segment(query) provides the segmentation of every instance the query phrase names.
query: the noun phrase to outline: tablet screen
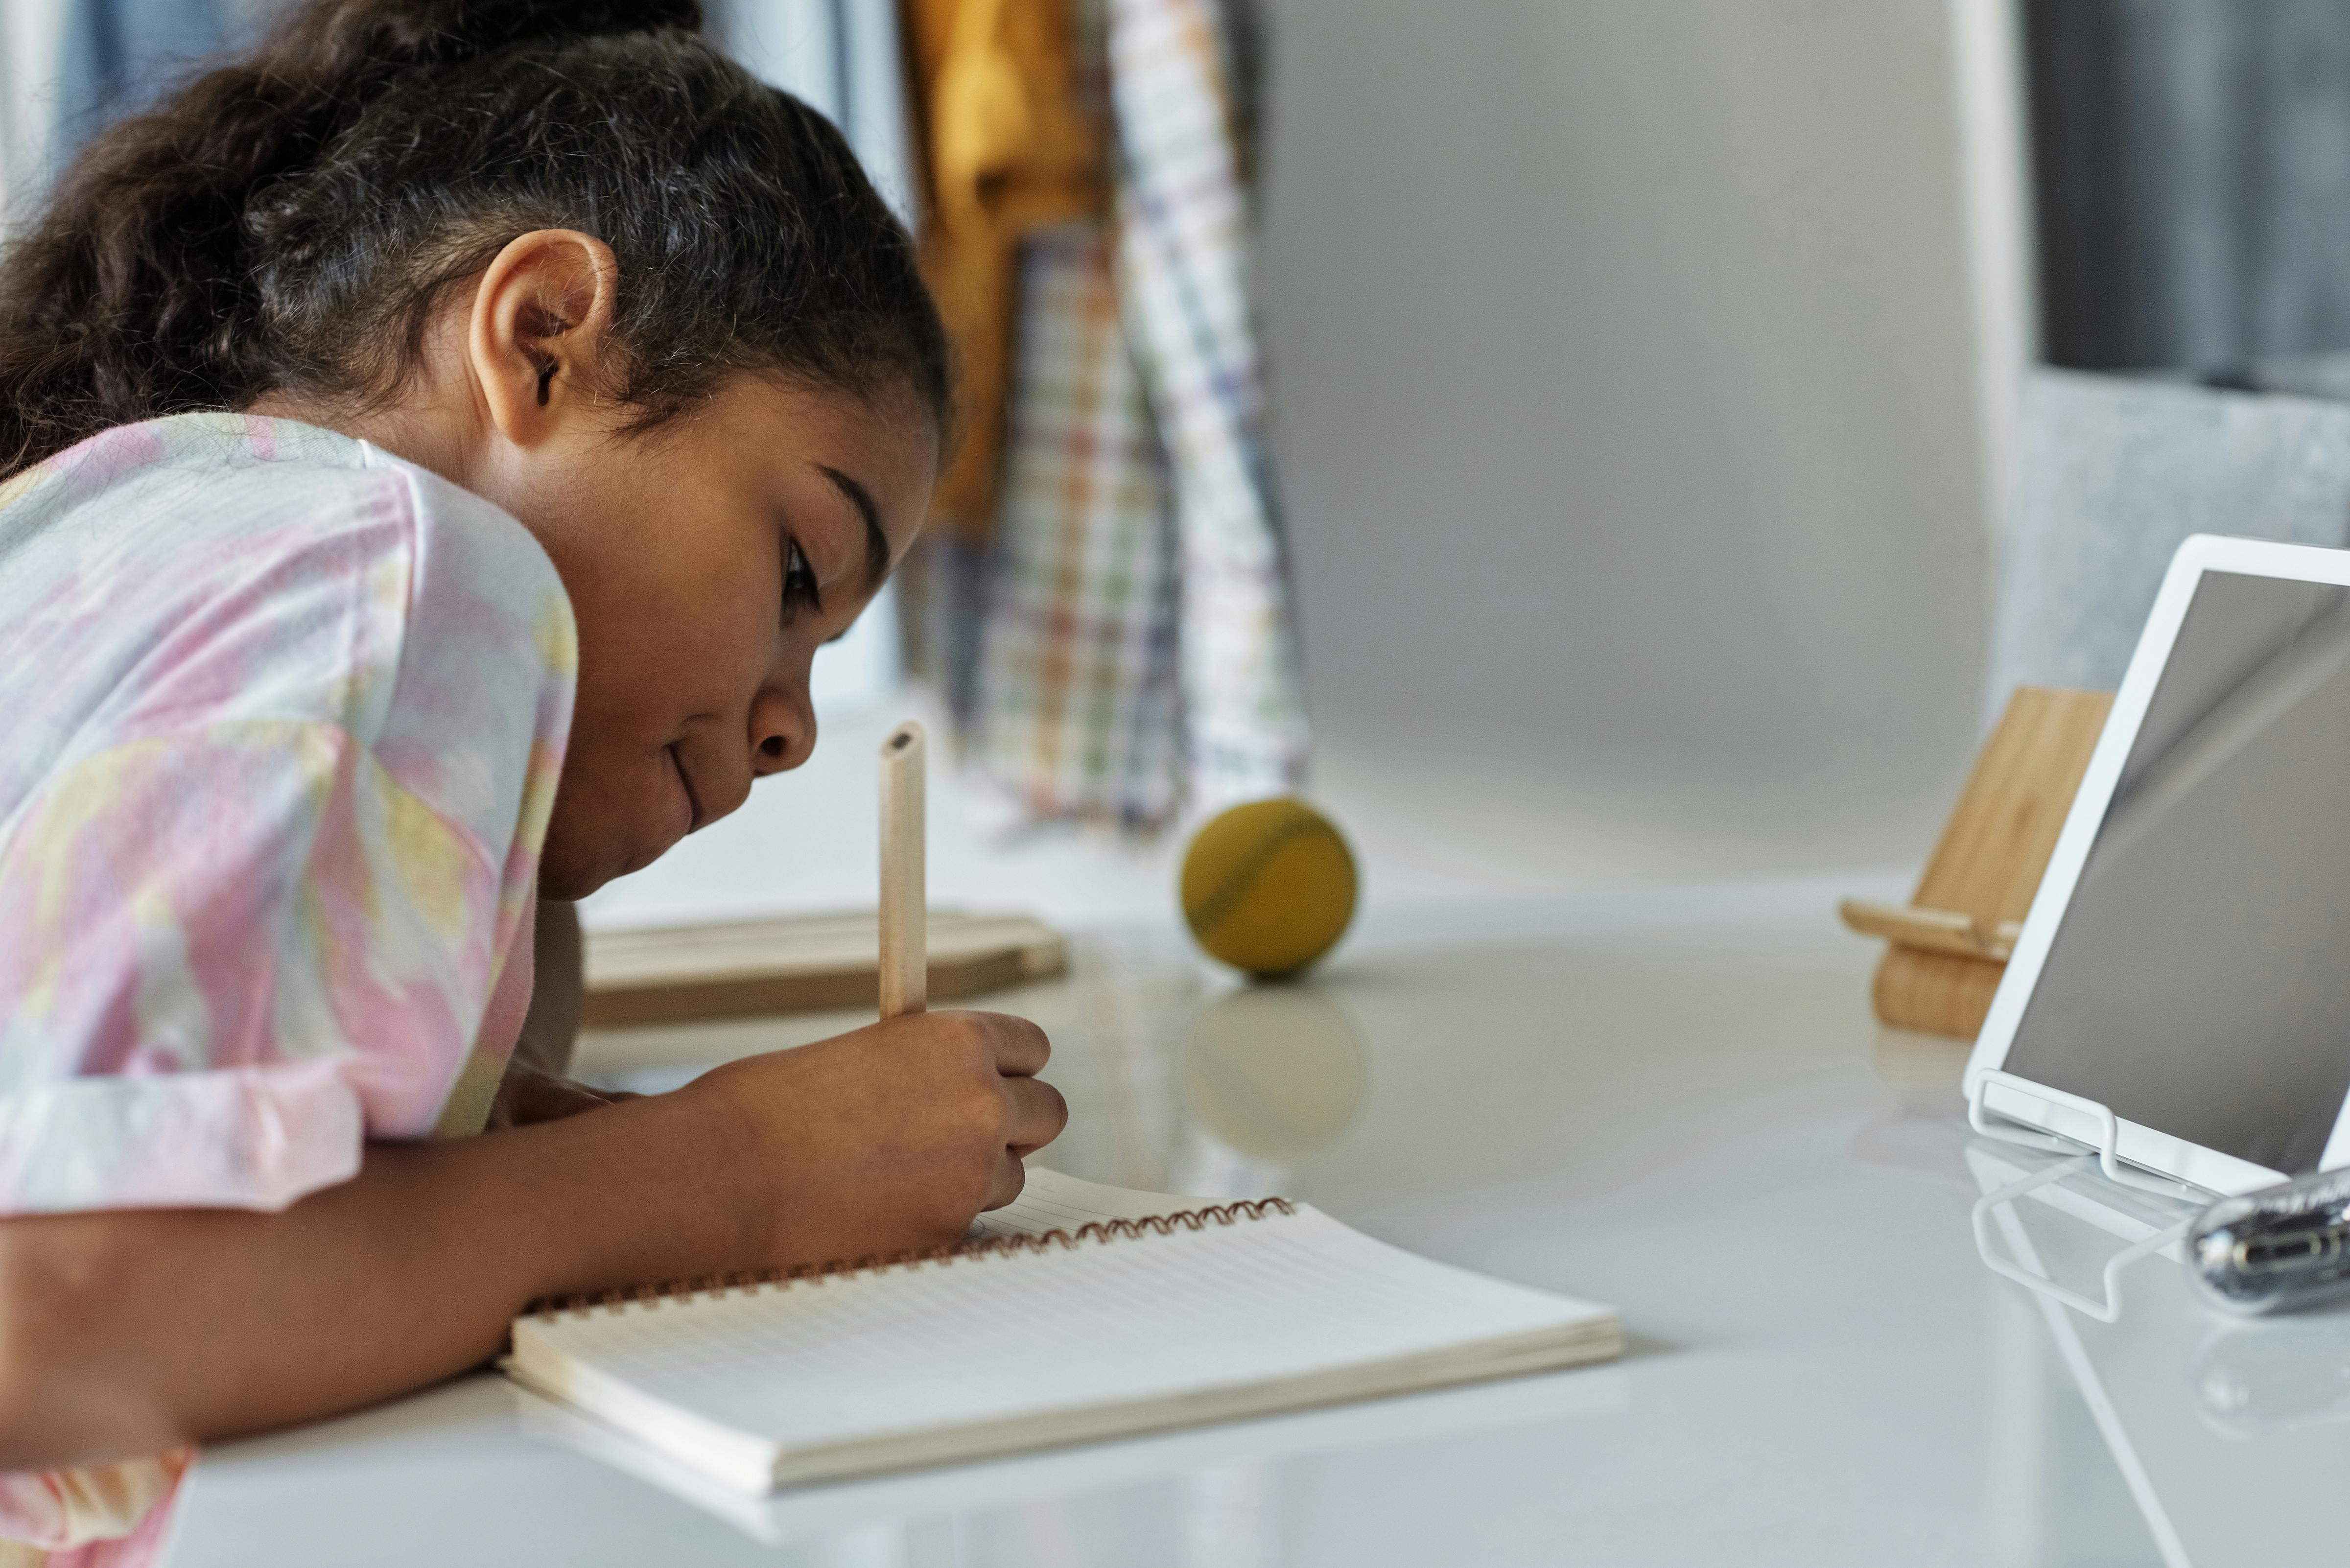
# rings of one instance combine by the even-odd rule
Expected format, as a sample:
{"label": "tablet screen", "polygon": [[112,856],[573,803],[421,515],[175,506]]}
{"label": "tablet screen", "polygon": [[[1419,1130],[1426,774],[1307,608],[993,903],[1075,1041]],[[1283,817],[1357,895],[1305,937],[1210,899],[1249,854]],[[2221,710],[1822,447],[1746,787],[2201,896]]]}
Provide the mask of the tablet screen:
{"label": "tablet screen", "polygon": [[2002,1066],[2023,1077],[2104,1102],[2123,1118],[2288,1175],[2316,1169],[2350,1089],[2350,587],[2208,571],[2202,575]]}

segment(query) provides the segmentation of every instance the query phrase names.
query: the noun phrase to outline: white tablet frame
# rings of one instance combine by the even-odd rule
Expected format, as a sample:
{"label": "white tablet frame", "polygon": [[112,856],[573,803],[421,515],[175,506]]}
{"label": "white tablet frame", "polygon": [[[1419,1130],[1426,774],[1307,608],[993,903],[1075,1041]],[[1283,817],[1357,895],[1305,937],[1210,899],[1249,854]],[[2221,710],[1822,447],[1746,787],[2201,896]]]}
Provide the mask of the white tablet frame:
{"label": "white tablet frame", "polygon": [[[2285,1175],[2122,1118],[2075,1096],[2047,1090],[2004,1071],[2005,1059],[2185,617],[2203,574],[2215,571],[2350,587],[2350,551],[2198,534],[2183,542],[2172,559],[1965,1069],[1965,1093],[1982,1112],[2093,1148],[2107,1143],[2118,1159],[2216,1193],[2247,1192],[2284,1180]],[[2345,1099],[2319,1166],[2327,1169],[2350,1160],[2350,1099]]]}

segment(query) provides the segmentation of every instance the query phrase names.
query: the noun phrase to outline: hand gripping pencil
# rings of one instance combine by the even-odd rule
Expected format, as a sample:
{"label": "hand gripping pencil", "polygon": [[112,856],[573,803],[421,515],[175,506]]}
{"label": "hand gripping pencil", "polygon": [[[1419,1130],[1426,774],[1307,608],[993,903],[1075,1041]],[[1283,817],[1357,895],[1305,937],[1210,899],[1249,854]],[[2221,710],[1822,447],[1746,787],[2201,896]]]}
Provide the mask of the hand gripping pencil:
{"label": "hand gripping pencil", "polygon": [[879,1013],[885,1017],[927,1010],[927,929],[924,822],[925,735],[921,724],[910,720],[897,727],[884,742],[879,753]]}

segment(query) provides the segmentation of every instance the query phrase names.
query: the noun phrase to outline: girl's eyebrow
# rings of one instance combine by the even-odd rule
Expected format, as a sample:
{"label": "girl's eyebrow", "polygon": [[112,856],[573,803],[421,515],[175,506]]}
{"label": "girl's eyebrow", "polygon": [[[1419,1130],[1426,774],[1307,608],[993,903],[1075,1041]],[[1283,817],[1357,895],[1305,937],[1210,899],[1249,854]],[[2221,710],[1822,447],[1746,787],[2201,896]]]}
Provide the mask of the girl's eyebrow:
{"label": "girl's eyebrow", "polygon": [[865,524],[867,552],[867,589],[877,589],[890,569],[890,545],[879,524],[878,509],[868,491],[855,478],[828,465],[819,463],[817,467],[856,510]]}

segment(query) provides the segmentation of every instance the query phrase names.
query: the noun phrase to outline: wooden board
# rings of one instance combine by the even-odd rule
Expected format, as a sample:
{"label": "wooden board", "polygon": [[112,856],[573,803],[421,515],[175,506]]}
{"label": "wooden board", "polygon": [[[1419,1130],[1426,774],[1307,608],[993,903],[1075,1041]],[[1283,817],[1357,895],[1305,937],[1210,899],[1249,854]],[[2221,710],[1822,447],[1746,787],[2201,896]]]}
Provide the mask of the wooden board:
{"label": "wooden board", "polygon": [[[584,1028],[610,1028],[878,1005],[879,948],[878,918],[869,911],[706,926],[589,933],[586,942]],[[929,917],[928,994],[934,1002],[960,1000],[1059,974],[1066,968],[1066,944],[1060,935],[1030,917],[931,910]]]}
{"label": "wooden board", "polygon": [[2018,689],[1985,744],[1929,860],[1908,909],[1848,900],[1839,912],[1853,929],[1891,940],[1872,987],[1873,1010],[1887,1025],[1971,1040],[1978,1033],[2112,705],[2111,693],[2025,687]]}

